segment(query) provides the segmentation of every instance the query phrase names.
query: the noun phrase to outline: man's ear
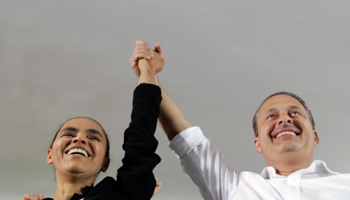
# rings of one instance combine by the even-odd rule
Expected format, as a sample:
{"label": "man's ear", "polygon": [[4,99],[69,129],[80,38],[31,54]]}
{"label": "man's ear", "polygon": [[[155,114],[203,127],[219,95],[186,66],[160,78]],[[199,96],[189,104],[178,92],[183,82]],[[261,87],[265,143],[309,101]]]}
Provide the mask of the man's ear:
{"label": "man's ear", "polygon": [[255,148],[258,153],[262,153],[261,147],[260,146],[259,139],[257,136],[254,140],[255,146]]}
{"label": "man's ear", "polygon": [[109,166],[110,162],[110,158],[104,158],[104,163],[101,169],[102,172],[106,172]]}
{"label": "man's ear", "polygon": [[52,152],[51,153],[52,149],[50,149],[52,148],[48,149],[47,158],[47,164],[51,165],[53,163]]}
{"label": "man's ear", "polygon": [[314,131],[314,135],[315,143],[314,147],[316,147],[318,145],[319,141],[318,135],[316,131]]}

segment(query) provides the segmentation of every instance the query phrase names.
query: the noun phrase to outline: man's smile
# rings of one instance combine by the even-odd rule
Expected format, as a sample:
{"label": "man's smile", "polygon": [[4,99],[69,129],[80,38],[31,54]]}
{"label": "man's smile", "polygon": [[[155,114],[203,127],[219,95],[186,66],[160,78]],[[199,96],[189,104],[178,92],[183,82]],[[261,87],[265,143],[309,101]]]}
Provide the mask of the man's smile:
{"label": "man's smile", "polygon": [[284,135],[291,135],[296,136],[296,134],[294,132],[290,131],[286,131],[284,132],[279,133],[275,138],[276,138],[276,139]]}
{"label": "man's smile", "polygon": [[293,124],[289,124],[282,127],[277,127],[272,131],[270,135],[271,137],[276,139],[280,137],[285,135],[298,136],[302,133],[301,129],[300,129]]}

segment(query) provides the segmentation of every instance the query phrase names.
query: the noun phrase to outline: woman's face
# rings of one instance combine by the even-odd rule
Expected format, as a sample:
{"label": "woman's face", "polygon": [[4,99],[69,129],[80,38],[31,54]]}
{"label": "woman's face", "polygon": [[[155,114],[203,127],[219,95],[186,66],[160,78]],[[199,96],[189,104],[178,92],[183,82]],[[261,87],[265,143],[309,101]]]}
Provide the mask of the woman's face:
{"label": "woman's face", "polygon": [[62,126],[58,133],[52,146],[48,151],[47,162],[49,164],[53,164],[58,173],[71,174],[84,174],[89,177],[92,176],[96,176],[101,171],[105,172],[108,168],[109,164],[109,158],[105,158],[107,141],[106,136],[99,124],[92,120],[87,118],[75,118],[68,121],[64,124]]}

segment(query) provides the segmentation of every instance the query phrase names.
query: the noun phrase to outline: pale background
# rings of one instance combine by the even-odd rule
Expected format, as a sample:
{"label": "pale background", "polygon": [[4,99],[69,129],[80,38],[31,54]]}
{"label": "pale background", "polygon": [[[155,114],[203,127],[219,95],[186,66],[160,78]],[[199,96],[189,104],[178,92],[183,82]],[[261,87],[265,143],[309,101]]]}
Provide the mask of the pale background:
{"label": "pale background", "polygon": [[[116,170],[120,167],[123,154],[121,147],[124,129],[128,126],[131,108],[132,93],[138,81],[128,63],[137,39],[147,40],[152,46],[157,42],[163,45],[166,65],[159,78],[163,86],[178,104],[190,122],[201,127],[206,135],[225,153],[228,164],[238,171],[247,170],[260,173],[266,164],[261,154],[256,153],[253,144],[252,116],[262,100],[271,93],[283,90],[293,92],[303,97],[313,112],[320,141],[313,158],[324,160],[332,170],[345,173],[350,171],[349,144],[350,97],[349,92],[350,36],[350,1],[327,1],[321,0],[299,1],[249,1],[245,0],[209,1],[190,1],[186,0],[168,1],[157,0],[141,1],[92,1],[88,0],[62,1],[33,0],[29,1],[1,0],[0,5],[0,126],[1,130],[0,149],[0,199],[20,199],[25,193],[34,192],[53,197],[55,192],[54,169],[46,164],[46,153],[55,132],[61,123],[74,116],[90,116],[101,122],[111,138],[112,164],[106,175],[115,176]],[[168,147],[169,142],[159,127],[155,135],[160,141],[157,152],[163,159],[154,171],[163,183],[162,190],[154,200],[202,199],[197,188],[182,171],[178,160]]]}

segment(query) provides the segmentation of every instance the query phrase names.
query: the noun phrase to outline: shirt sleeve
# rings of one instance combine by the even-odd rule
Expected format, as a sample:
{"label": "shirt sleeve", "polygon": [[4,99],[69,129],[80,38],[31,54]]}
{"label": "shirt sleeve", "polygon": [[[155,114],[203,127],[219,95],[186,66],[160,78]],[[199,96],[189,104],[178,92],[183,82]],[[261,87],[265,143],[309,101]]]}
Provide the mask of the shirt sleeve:
{"label": "shirt sleeve", "polygon": [[236,188],[238,181],[238,174],[228,166],[225,162],[224,156],[215,146],[211,145],[210,140],[206,138],[199,127],[192,127],[183,131],[173,138],[173,139],[169,146],[177,155],[181,162],[184,172],[187,173],[198,187],[203,198],[207,200],[224,200],[228,199],[228,196],[232,189]]}
{"label": "shirt sleeve", "polygon": [[140,200],[145,199],[149,200],[153,194],[155,186],[155,178],[153,174],[153,170],[160,161],[160,157],[155,153],[158,143],[154,135],[156,128],[159,113],[161,98],[161,91],[159,87],[151,84],[141,84],[134,90],[133,107],[131,117],[131,121],[128,128],[125,131],[123,148],[125,151],[125,155],[122,161],[123,165],[118,171],[117,180],[118,186],[123,188],[122,190],[128,195],[130,199]]}

